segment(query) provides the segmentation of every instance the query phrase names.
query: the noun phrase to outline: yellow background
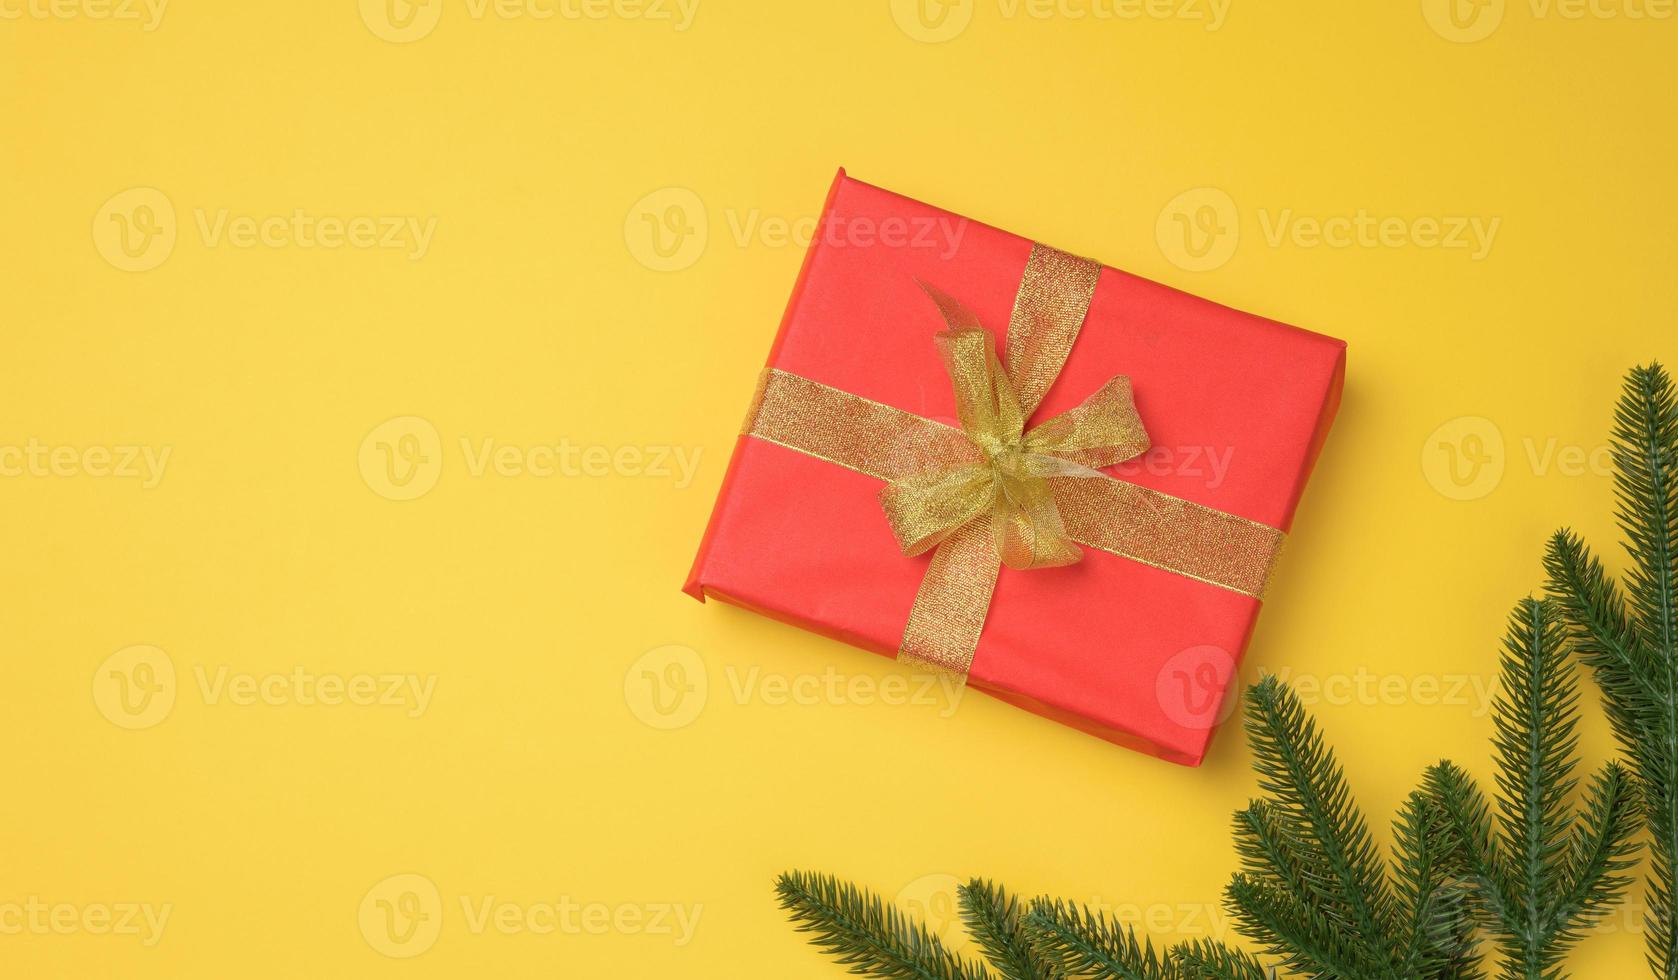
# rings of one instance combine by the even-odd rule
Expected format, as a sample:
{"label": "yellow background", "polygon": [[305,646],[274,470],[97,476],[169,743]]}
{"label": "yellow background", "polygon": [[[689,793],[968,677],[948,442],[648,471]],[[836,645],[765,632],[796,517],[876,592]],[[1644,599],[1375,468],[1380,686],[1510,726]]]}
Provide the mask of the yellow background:
{"label": "yellow background", "polygon": [[[973,694],[957,709],[880,703],[861,687],[778,705],[763,678],[888,677],[895,665],[678,591],[709,512],[740,415],[802,257],[776,229],[813,218],[835,169],[1200,294],[1349,340],[1347,396],[1245,665],[1324,685],[1313,703],[1380,834],[1424,765],[1448,755],[1489,778],[1489,720],[1471,682],[1491,677],[1508,607],[1537,586],[1543,537],[1566,522],[1618,557],[1599,448],[1624,369],[1672,350],[1678,21],[1634,0],[1573,16],[1517,0],[1449,14],[1410,3],[1231,3],[1214,27],[1208,0],[1136,7],[1070,0],[1058,9],[976,0],[919,20],[911,3],[703,0],[684,26],[628,0],[540,20],[451,0],[406,11],[342,0],[263,4],[174,0],[151,25],[91,0],[5,0],[0,28],[0,267],[4,272],[0,447],[75,447],[61,463],[0,478],[4,818],[0,820],[0,903],[169,905],[163,936],[0,933],[0,973],[30,977],[838,977],[782,923],[770,885],[784,867],[829,869],[944,917],[952,875],[983,874],[1149,920],[1157,940],[1228,931],[1217,902],[1234,860],[1227,818],[1254,790],[1241,737],[1228,729],[1198,772],[1129,753]],[[395,675],[435,684],[427,707],[321,705],[278,685],[274,705],[211,700],[199,677],[293,675]],[[428,248],[309,247],[279,227],[246,248],[210,233],[239,217],[436,219]],[[700,458],[691,482],[634,457],[551,478],[472,469],[468,445],[675,448]],[[565,900],[630,916],[604,932],[508,933],[467,916],[488,899],[522,908]],[[382,881],[417,874],[436,887],[429,949],[380,941]],[[172,706],[148,727],[124,729],[113,688],[151,645],[176,669]],[[1642,973],[1636,912],[1615,918],[1572,961],[1582,977]],[[1275,225],[1359,214],[1404,220],[1390,240],[1331,247]],[[1209,204],[1232,240],[1226,261],[1200,272],[1166,231]],[[1499,221],[1490,250],[1420,246],[1417,219]],[[93,447],[169,449],[161,480],[105,475]],[[630,921],[664,904],[702,910],[689,942]],[[1585,763],[1612,752],[1587,684]]]}

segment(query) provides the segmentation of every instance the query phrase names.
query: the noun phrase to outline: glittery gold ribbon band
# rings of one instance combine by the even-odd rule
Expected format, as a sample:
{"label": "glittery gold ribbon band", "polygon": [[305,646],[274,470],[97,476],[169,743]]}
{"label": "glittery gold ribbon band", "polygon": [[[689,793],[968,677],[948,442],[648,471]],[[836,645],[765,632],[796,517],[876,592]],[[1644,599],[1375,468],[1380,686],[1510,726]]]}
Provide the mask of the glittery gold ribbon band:
{"label": "glittery gold ribbon band", "polygon": [[959,429],[772,368],[764,371],[745,434],[887,481],[880,500],[905,555],[935,550],[906,626],[898,657],[963,674],[969,671],[1001,565],[1025,569],[1071,564],[1081,558],[1080,544],[1253,597],[1260,597],[1284,536],[1277,529],[1107,476],[1098,470],[1137,456],[1150,446],[1125,377],[1115,377],[1078,407],[1026,430],[1026,421],[1058,376],[1088,312],[1100,265],[1039,245],[1032,249],[1011,314],[1004,368],[989,332],[954,299],[923,283],[949,327],[935,337],[956,393]]}

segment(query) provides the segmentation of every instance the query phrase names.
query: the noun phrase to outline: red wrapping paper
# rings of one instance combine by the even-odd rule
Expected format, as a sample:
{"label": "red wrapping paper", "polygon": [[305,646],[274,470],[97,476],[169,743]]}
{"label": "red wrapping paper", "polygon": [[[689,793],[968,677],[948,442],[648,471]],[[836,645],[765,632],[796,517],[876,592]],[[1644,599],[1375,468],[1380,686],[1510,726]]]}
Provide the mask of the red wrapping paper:
{"label": "red wrapping paper", "polygon": [[[1216,304],[1104,266],[1084,326],[1060,375],[1032,419],[1038,422],[1074,407],[1114,374],[1128,375],[1155,454],[1106,471],[1116,477],[1288,531],[1305,482],[1337,410],[1344,374],[1345,342]],[[1002,568],[968,681],[995,697],[1112,741],[1188,766],[1201,763],[1261,604],[1256,599],[1090,548],[1076,566],[1025,571]],[[850,393],[954,424],[955,400],[932,338],[944,325],[916,278],[955,296],[1004,342],[1008,318],[1033,242],[852,179],[839,171],[767,363]],[[902,556],[876,499],[882,482],[760,439],[740,436],[685,591],[698,598],[717,598],[887,656],[895,656],[930,556]]]}

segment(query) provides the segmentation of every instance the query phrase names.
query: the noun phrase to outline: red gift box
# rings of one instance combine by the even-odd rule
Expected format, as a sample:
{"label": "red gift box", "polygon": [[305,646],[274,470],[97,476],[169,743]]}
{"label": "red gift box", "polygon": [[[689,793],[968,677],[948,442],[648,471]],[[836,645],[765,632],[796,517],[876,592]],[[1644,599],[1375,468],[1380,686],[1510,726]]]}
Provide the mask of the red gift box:
{"label": "red gift box", "polygon": [[[1213,303],[1115,269],[1102,266],[1082,329],[1060,374],[1032,418],[1034,423],[1074,407],[1115,374],[1127,375],[1154,449],[1106,472],[1117,478],[1285,531],[1337,409],[1344,375],[1345,342]],[[1201,763],[1259,609],[1258,598],[1091,548],[1077,565],[1000,572],[968,674],[968,681],[991,695],[1111,741],[1189,766]],[[768,359],[768,366],[924,417],[955,423],[955,397],[932,338],[944,325],[918,279],[952,296],[998,334],[1008,321],[1033,242],[849,178],[840,170]],[[699,598],[714,597],[884,655],[896,656],[930,556],[904,557],[880,508],[881,480],[749,435],[740,436],[685,591]]]}

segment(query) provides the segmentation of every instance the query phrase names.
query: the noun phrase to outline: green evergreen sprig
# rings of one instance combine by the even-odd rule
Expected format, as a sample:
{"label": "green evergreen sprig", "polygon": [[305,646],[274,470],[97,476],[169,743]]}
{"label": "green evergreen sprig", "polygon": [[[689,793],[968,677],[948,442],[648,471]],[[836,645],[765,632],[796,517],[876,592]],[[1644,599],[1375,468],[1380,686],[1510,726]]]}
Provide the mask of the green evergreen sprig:
{"label": "green evergreen sprig", "polygon": [[1650,832],[1653,872],[1648,889],[1647,958],[1657,977],[1678,978],[1678,931],[1674,927],[1674,873],[1678,866],[1678,397],[1668,373],[1656,362],[1629,372],[1616,413],[1611,439],[1617,503],[1616,514],[1630,562],[1622,584],[1609,575],[1603,564],[1574,532],[1563,528],[1551,540],[1545,561],[1551,594],[1564,609],[1573,644],[1602,688],[1605,713],[1626,754]]}
{"label": "green evergreen sprig", "polygon": [[782,875],[775,886],[781,905],[799,932],[811,933],[810,942],[828,953],[853,974],[895,980],[987,980],[991,976],[983,966],[969,964],[943,946],[937,936],[876,895],[827,875],[790,871]]}
{"label": "green evergreen sprig", "polygon": [[1468,977],[1478,975],[1478,962],[1460,889],[1454,884],[1450,844],[1441,839],[1442,815],[1426,794],[1413,793],[1398,817],[1391,877],[1353,798],[1342,768],[1292,690],[1271,676],[1247,691],[1245,722],[1261,790],[1269,794],[1235,815],[1234,836],[1244,866],[1226,890],[1226,902],[1241,931],[1289,969],[1305,976],[1357,977],[1361,980]]}
{"label": "green evergreen sprig", "polygon": [[1496,940],[1504,977],[1558,980],[1562,955],[1623,895],[1640,813],[1634,784],[1622,768],[1610,763],[1596,775],[1579,812],[1565,805],[1573,788],[1577,687],[1562,650],[1558,608],[1528,600],[1518,608],[1504,656],[1494,744],[1498,766],[1496,811],[1465,772],[1447,761],[1431,767],[1395,817],[1391,859],[1383,859],[1353,798],[1344,771],[1292,689],[1272,676],[1247,690],[1245,723],[1263,796],[1234,815],[1234,838],[1244,869],[1233,876],[1224,898],[1239,931],[1259,947],[1261,957],[1211,941],[1192,941],[1161,949],[1125,924],[1075,904],[1040,898],[1026,907],[1001,887],[977,878],[958,889],[963,922],[990,966],[968,963],[878,896],[829,876],[789,872],[777,884],[782,906],[810,940],[855,974],[897,980],[973,980],[994,975],[1011,980],[1267,980],[1279,975],[1350,980],[1477,980],[1486,974],[1474,927],[1481,923]]}
{"label": "green evergreen sprig", "polygon": [[1055,980],[1059,975],[1051,963],[1033,946],[1033,936],[1024,923],[1026,908],[1003,888],[986,880],[976,879],[958,887],[958,898],[962,920],[975,943],[1005,980]]}
{"label": "green evergreen sprig", "polygon": [[1106,916],[1065,902],[1041,900],[1034,902],[1028,921],[1038,950],[1053,961],[1062,976],[1108,980],[1170,980],[1178,976],[1176,970],[1153,949],[1151,942],[1139,941],[1134,930]]}
{"label": "green evergreen sprig", "polygon": [[1615,762],[1604,766],[1593,778],[1582,813],[1574,810],[1570,801],[1576,787],[1577,684],[1566,647],[1566,629],[1558,605],[1526,599],[1512,613],[1494,712],[1498,794],[1494,813],[1471,776],[1447,761],[1428,770],[1427,785],[1450,819],[1453,842],[1482,923],[1498,944],[1505,980],[1560,977],[1562,957],[1581,938],[1583,930],[1611,909],[1632,881],[1624,872],[1635,864],[1635,834],[1640,827],[1637,795],[1628,773]]}

